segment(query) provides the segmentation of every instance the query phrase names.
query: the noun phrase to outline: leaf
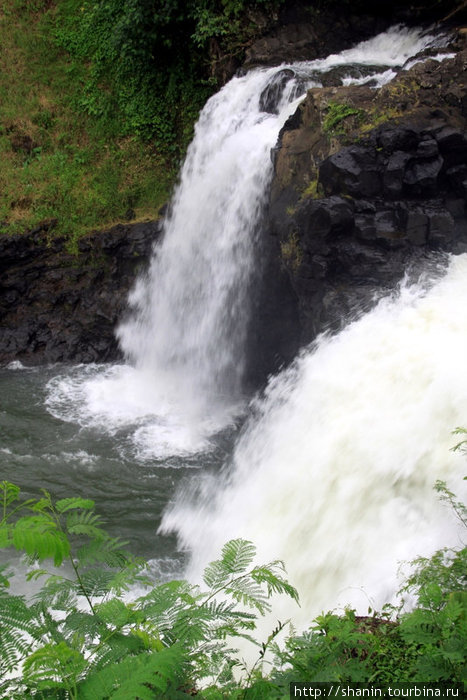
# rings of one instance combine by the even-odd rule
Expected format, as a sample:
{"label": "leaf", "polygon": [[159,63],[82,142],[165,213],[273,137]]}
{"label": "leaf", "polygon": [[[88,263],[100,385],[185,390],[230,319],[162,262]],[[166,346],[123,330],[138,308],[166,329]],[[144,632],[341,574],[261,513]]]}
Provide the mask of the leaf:
{"label": "leaf", "polygon": [[183,697],[183,693],[178,693],[176,689],[183,681],[184,653],[180,645],[175,645],[159,652],[143,653],[135,657],[129,657],[115,664],[110,665],[91,675],[79,686],[79,700],[96,700],[96,698],[111,698],[111,700],[127,700],[137,697],[141,700],[148,700]]}
{"label": "leaf", "polygon": [[205,569],[203,576],[204,582],[211,588],[218,588],[223,586],[233,575],[244,573],[256,554],[256,549],[252,543],[242,539],[230,540],[225,544],[222,550],[222,559],[211,562]]}
{"label": "leaf", "polygon": [[10,584],[9,577],[13,574],[8,570],[7,565],[0,565],[0,588],[2,587],[6,589],[10,587]]}
{"label": "leaf", "polygon": [[48,687],[63,686],[63,680],[69,679],[74,683],[86,666],[86,660],[79,652],[72,648],[64,642],[60,642],[57,644],[49,643],[34,651],[24,662],[23,669],[25,680],[36,684],[40,683],[41,687]]}
{"label": "leaf", "polygon": [[11,526],[7,525],[5,522],[0,525],[0,548],[7,548],[13,544],[12,537],[12,530]]}
{"label": "leaf", "polygon": [[63,513],[69,510],[76,509],[82,509],[89,510],[93,508],[95,504],[93,500],[76,497],[71,498],[66,498],[56,501],[55,506],[56,510],[60,513]]}
{"label": "leaf", "polygon": [[282,561],[274,561],[267,565],[257,566],[251,571],[251,577],[258,583],[266,583],[269,596],[273,593],[285,593],[298,603],[299,603],[299,596],[297,590],[285,579],[279,574],[275,572],[275,569],[279,568],[284,571],[284,566]]}
{"label": "leaf", "polygon": [[78,549],[77,556],[81,566],[91,566],[97,563],[103,563],[110,567],[118,568],[122,568],[130,562],[124,548],[128,543],[117,538],[108,537],[105,533],[101,536],[95,537]]}
{"label": "leaf", "polygon": [[20,488],[16,485],[5,480],[0,483],[0,496],[4,509],[8,506],[13,502],[18,499],[20,492]]}
{"label": "leaf", "polygon": [[256,547],[250,542],[242,539],[230,540],[225,544],[222,550],[222,557],[221,561],[226,571],[232,574],[238,574],[244,572],[252,561],[256,553]]}
{"label": "leaf", "polygon": [[100,604],[96,608],[96,610],[98,617],[106,623],[118,628],[123,626],[135,618],[135,614],[133,610],[127,606],[124,602],[116,598],[113,598]]}
{"label": "leaf", "polygon": [[107,540],[108,536],[100,526],[101,520],[99,516],[93,512],[86,511],[80,512],[74,511],[67,516],[67,529],[70,534],[75,535],[83,535],[93,539],[95,537]]}
{"label": "leaf", "polygon": [[57,529],[57,525],[48,516],[41,514],[31,516],[25,516],[21,518],[15,523],[12,540],[14,545],[17,550],[23,551],[31,557],[41,560],[48,558],[53,558],[55,566],[59,566],[69,554],[70,550],[70,544],[64,533]]}

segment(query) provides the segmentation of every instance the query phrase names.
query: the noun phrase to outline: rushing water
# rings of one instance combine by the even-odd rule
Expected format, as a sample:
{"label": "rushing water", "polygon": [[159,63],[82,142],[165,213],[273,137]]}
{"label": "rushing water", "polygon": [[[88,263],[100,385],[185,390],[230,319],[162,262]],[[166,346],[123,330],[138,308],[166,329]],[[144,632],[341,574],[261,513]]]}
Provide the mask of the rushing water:
{"label": "rushing water", "polygon": [[190,577],[198,578],[201,570],[216,554],[223,542],[236,536],[253,540],[262,559],[283,558],[293,583],[301,593],[304,623],[312,613],[350,602],[365,611],[368,605],[380,606],[394,594],[399,563],[446,545],[459,545],[462,526],[439,502],[432,488],[437,479],[446,479],[459,494],[463,488],[461,478],[467,470],[464,456],[449,450],[456,442],[451,430],[466,423],[467,407],[467,305],[458,302],[467,298],[467,254],[451,260],[446,274],[440,279],[441,266],[424,275],[416,285],[404,285],[395,296],[382,300],[375,309],[333,337],[321,337],[312,348],[303,353],[292,368],[273,379],[236,446],[229,469],[219,477],[201,479],[196,500],[192,488],[181,492],[177,502],[164,514],[163,531],[177,531],[184,546],[191,552]]}
{"label": "rushing water", "polygon": [[[57,496],[81,494],[94,498],[114,534],[130,539],[134,549],[152,560],[156,575],[180,574],[185,562],[176,545],[176,537],[191,554],[190,573],[194,578],[227,538],[242,535],[255,541],[263,557],[283,556],[310,612],[352,599],[351,590],[359,586],[378,601],[393,593],[396,561],[444,543],[457,534],[436,503],[430,487],[437,478],[453,477],[462,470],[462,459],[449,452],[451,429],[466,421],[467,408],[462,363],[467,345],[465,313],[457,302],[467,295],[465,259],[455,261],[443,281],[407,288],[334,338],[323,338],[288,371],[271,381],[263,400],[250,407],[251,416],[234,448],[249,399],[243,395],[244,349],[249,317],[249,297],[254,293],[258,229],[272,173],[270,152],[288,115],[292,113],[307,87],[319,83],[319,74],[333,66],[353,65],[353,82],[372,80],[379,85],[434,38],[398,27],[345,53],[317,61],[254,71],[234,79],[206,104],[196,129],[165,226],[148,274],[139,280],[130,298],[131,312],[117,332],[129,364],[24,369],[16,363],[0,371],[2,391],[0,473],[34,495],[43,486]],[[264,112],[266,94],[276,99]],[[368,67],[356,78],[356,64]]]}

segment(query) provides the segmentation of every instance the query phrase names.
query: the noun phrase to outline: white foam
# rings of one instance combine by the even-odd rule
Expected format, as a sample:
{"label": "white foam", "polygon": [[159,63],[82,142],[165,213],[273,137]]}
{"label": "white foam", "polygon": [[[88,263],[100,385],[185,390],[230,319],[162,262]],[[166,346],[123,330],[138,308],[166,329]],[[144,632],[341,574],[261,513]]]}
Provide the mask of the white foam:
{"label": "white foam", "polygon": [[6,365],[6,369],[14,371],[17,371],[27,369],[27,367],[20,362],[22,361],[16,360],[11,362]]}
{"label": "white foam", "polygon": [[375,309],[334,337],[324,338],[301,356],[295,367],[274,379],[235,452],[228,477],[203,485],[198,501],[193,502],[194,485],[190,486],[164,514],[162,532],[177,531],[181,546],[192,554],[189,576],[197,581],[205,565],[218,555],[221,545],[230,538],[244,537],[256,543],[261,561],[281,557],[286,563],[291,582],[300,590],[302,614],[293,606],[275,607],[275,615],[290,616],[304,626],[323,610],[350,603],[364,613],[369,603],[376,609],[395,596],[398,562],[461,542],[460,523],[440,503],[432,487],[437,479],[445,480],[461,496],[467,496],[463,475],[466,471],[465,457],[449,450],[456,441],[451,430],[467,422],[467,255],[452,259],[447,275],[426,292],[426,284],[404,287],[397,298],[382,300]]}

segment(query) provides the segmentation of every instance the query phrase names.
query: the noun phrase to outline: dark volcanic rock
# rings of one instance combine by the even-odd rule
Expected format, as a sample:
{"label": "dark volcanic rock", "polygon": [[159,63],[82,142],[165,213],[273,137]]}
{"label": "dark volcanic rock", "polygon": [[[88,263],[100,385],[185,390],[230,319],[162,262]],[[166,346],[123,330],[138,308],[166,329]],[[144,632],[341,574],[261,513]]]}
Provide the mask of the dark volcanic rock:
{"label": "dark volcanic rock", "polygon": [[[296,79],[296,72],[288,68],[278,72],[273,79],[263,91],[260,97],[259,103],[261,111],[262,111],[272,114],[278,114],[278,107],[283,96],[285,88],[290,80]],[[296,82],[296,90],[297,94],[301,94],[304,90],[304,85],[300,83],[300,78]]]}
{"label": "dark volcanic rock", "polygon": [[311,13],[309,7],[302,8],[296,7],[294,12],[282,12],[279,26],[254,42],[246,51],[244,69],[260,65],[279,65],[284,62],[310,60],[336,53],[378,33],[397,21],[392,15],[382,16],[379,12],[377,17],[371,9],[366,13],[342,13],[340,9],[323,7],[319,12]]}
{"label": "dark volcanic rock", "polygon": [[[467,50],[461,39],[461,46],[455,57],[441,63],[430,60],[417,64],[380,90],[374,91],[364,86],[314,88],[283,128],[274,152],[275,176],[272,184],[269,217],[270,246],[276,251],[276,258],[287,271],[295,294],[301,329],[301,342],[308,342],[324,330],[339,328],[356,314],[368,309],[381,294],[393,289],[408,269],[416,270],[442,251],[458,253],[467,251],[467,181],[466,84]],[[334,129],[324,129],[326,115],[335,103],[352,107]]]}
{"label": "dark volcanic rock", "polygon": [[78,241],[79,255],[67,253],[62,239],[46,237],[52,222],[47,222],[33,232],[16,236],[0,235],[0,362],[5,363],[17,358],[28,364],[63,361],[86,362],[118,359],[120,353],[114,334],[114,330],[126,307],[127,296],[138,271],[146,266],[153,244],[160,234],[160,224],[155,222],[119,225],[107,231],[91,233]]}

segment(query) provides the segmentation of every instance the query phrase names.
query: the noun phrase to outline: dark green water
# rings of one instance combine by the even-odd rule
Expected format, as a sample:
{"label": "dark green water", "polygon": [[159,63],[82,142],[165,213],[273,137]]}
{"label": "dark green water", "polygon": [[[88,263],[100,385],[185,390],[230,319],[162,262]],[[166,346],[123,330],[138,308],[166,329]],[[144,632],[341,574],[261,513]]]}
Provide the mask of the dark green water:
{"label": "dark green water", "polygon": [[92,417],[84,426],[73,419],[72,398],[68,413],[62,399],[61,411],[66,419],[54,416],[46,404],[56,377],[68,378],[87,371],[97,376],[106,368],[100,367],[86,368],[58,366],[30,369],[20,368],[15,365],[0,370],[0,480],[8,480],[20,486],[27,497],[39,495],[41,488],[49,490],[54,497],[81,496],[92,498],[110,533],[129,541],[132,552],[151,560],[156,574],[162,577],[181,574],[185,556],[177,550],[175,536],[162,536],[157,533],[163,510],[175,496],[177,489],[191,480],[218,470],[231,449],[235,429],[231,428],[214,438],[209,450],[201,453],[177,455],[163,458],[139,457],[133,441],[135,424],[110,429],[92,422]]}

